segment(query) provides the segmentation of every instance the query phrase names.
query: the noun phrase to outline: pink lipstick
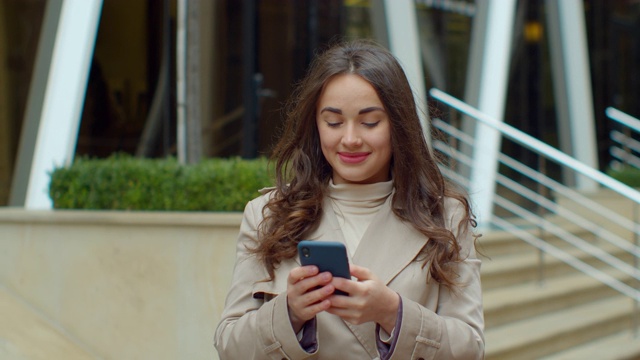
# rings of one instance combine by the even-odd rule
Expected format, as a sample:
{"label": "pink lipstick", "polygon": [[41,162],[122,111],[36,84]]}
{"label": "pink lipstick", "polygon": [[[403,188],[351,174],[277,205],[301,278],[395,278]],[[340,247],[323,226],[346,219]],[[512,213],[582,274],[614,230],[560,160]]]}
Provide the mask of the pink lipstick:
{"label": "pink lipstick", "polygon": [[356,164],[362,162],[366,160],[370,153],[363,152],[355,153],[351,153],[339,152],[338,154],[342,162],[352,164]]}

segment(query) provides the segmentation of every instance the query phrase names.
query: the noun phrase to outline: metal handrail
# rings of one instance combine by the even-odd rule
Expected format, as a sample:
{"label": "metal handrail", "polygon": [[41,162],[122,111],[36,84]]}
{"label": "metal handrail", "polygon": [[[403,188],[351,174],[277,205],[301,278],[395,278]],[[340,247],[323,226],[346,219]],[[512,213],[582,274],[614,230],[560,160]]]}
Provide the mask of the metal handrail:
{"label": "metal handrail", "polygon": [[[557,193],[561,193],[570,197],[575,202],[587,208],[596,209],[599,204],[567,186],[565,186],[543,174],[542,174],[503,154],[498,154],[498,161],[523,174],[539,182],[543,185]],[[610,221],[622,227],[627,230],[640,235],[640,227],[636,226],[636,223],[621,215],[611,210],[605,208],[600,210],[600,215]],[[461,131],[441,120],[437,118],[432,120],[432,124],[441,130],[468,145],[473,147],[473,138],[467,134]],[[467,161],[460,161],[471,168],[471,160]],[[580,222],[580,225],[584,225],[588,227],[586,220]],[[448,151],[444,147],[437,150]],[[636,247],[633,251],[637,252],[639,248]]]}
{"label": "metal handrail", "polygon": [[[610,146],[610,153],[615,159],[620,160],[622,164],[631,166],[640,169],[640,158],[634,154],[640,154],[640,143],[631,137],[630,133],[625,134],[614,130],[610,133],[611,139],[621,145],[620,147]],[[640,134],[640,120],[632,116],[612,107],[608,107],[604,110],[608,118],[619,123],[635,133]],[[639,333],[638,326],[640,323],[640,302],[636,301],[634,304],[634,311],[636,314],[633,321],[635,334],[637,337]],[[636,220],[640,209],[637,203],[633,205],[632,215]],[[640,235],[634,234],[633,244],[640,245]],[[637,269],[640,265],[640,258],[634,257],[634,265]],[[621,165],[616,161],[612,161],[612,165]]]}
{"label": "metal handrail", "polygon": [[[633,256],[633,266],[607,251],[584,240],[539,214],[534,213],[498,194],[494,194],[494,203],[520,219],[528,221],[540,230],[540,234],[549,233],[571,245],[574,249],[585,253],[640,283],[640,268],[638,270],[640,226],[635,215],[630,219],[600,205],[574,190],[527,166],[504,154],[499,152],[498,161],[532,180],[539,186],[547,187],[537,192],[501,174],[496,174],[496,183],[501,185],[505,189],[531,201],[537,208],[567,220],[603,240],[616,246]],[[437,89],[432,89],[430,93],[433,98],[470,117],[500,132],[502,136],[534,152],[586,177],[632,201],[633,209],[637,209],[640,202],[640,192],[624,184],[556,149],[512,127],[494,119],[465,103]],[[542,270],[542,254],[548,253],[576,269],[603,283],[634,300],[634,319],[633,324],[634,334],[638,335],[638,310],[640,302],[640,289],[626,283],[586,263],[564,250],[550,244],[541,238],[500,216],[493,216],[491,222],[495,226],[510,232],[526,242],[538,248],[540,252],[539,261]],[[633,243],[606,229],[597,222],[588,220],[581,215],[564,207],[546,196],[546,189],[569,196],[573,202],[587,209],[598,209],[597,216],[607,219],[618,228],[630,231],[634,239]],[[436,118],[432,120],[433,126],[454,139],[464,149],[466,145],[474,149],[475,141],[471,136]],[[434,149],[449,157],[454,162],[470,168],[474,166],[472,157],[436,139],[433,143]],[[452,169],[443,167],[443,173],[463,186],[470,187],[470,181]],[[630,127],[640,129],[640,120],[633,121],[612,110],[608,111]]]}
{"label": "metal handrail", "polygon": [[553,159],[562,165],[572,169],[577,172],[630,199],[636,203],[640,204],[640,192],[579,161],[572,157],[529,135],[522,133],[467,104],[456,98],[437,89],[430,89],[430,95],[441,102],[446,104],[458,110],[499,131],[503,135],[533,151]]}
{"label": "metal handrail", "polygon": [[635,151],[640,153],[640,142],[634,139],[627,136],[619,131],[613,130],[610,134],[610,138],[621,145],[628,147]]}
{"label": "metal handrail", "polygon": [[[640,143],[628,134],[615,130],[610,131],[610,137],[613,142],[620,146],[612,145],[609,151],[612,157],[617,160],[612,161],[612,165],[619,165],[619,163],[630,165],[636,168],[640,168],[640,158],[633,153],[640,154]],[[634,132],[640,134],[640,120],[613,107],[607,107],[605,111],[608,118],[616,122]]]}
{"label": "metal handrail", "polygon": [[611,119],[632,129],[635,131],[640,133],[640,120],[633,117],[632,116],[612,107],[607,107],[605,110],[605,114]]}
{"label": "metal handrail", "polygon": [[640,168],[640,158],[633,155],[621,149],[622,148],[612,147],[609,151],[612,156],[621,162],[621,164],[625,164],[630,165],[636,168]]}
{"label": "metal handrail", "polygon": [[[544,251],[561,260],[576,269],[598,280],[634,300],[640,303],[640,290],[636,289],[592,266],[582,261],[565,251],[535,236],[510,222],[495,216],[492,220],[495,225],[517,236],[524,241],[535,247]],[[530,212],[523,209],[512,202],[503,198],[502,196],[496,195],[496,203],[528,220],[532,222],[542,222],[546,229],[552,229],[558,236],[563,237],[568,233],[549,221]],[[441,169],[445,175],[453,179],[462,185],[469,186],[469,180],[445,167]],[[631,275],[628,271],[620,270],[637,279],[638,277],[638,271],[633,268]]]}
{"label": "metal handrail", "polygon": [[[504,186],[530,199],[535,199],[538,204],[562,216],[580,225],[586,229],[593,232],[601,232],[602,238],[629,252],[634,256],[640,256],[640,248],[620,238],[616,235],[604,229],[598,227],[594,224],[572,213],[567,210],[512,180],[502,175],[498,174],[497,181]],[[640,271],[612,256],[608,253],[579,238],[557,226],[545,220],[544,229],[549,231],[571,244],[577,247],[602,261],[640,281]],[[442,142],[438,141],[434,143],[435,148],[453,157],[466,165],[470,165],[471,159],[467,156],[459,152],[444,147]],[[509,210],[520,215],[530,213],[525,210],[515,210],[511,207]],[[470,181],[458,178],[457,181],[467,185]],[[620,240],[614,243],[609,237]],[[522,216],[526,218],[529,216]]]}

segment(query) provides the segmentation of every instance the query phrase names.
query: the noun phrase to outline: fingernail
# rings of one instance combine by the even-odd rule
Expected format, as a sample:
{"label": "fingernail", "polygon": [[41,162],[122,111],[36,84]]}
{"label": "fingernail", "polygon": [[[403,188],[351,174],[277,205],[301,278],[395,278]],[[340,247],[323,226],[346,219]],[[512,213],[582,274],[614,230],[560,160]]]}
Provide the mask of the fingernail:
{"label": "fingernail", "polygon": [[334,293],[335,289],[332,287],[330,286],[325,289],[327,290],[325,290],[327,295],[329,295],[333,293]]}

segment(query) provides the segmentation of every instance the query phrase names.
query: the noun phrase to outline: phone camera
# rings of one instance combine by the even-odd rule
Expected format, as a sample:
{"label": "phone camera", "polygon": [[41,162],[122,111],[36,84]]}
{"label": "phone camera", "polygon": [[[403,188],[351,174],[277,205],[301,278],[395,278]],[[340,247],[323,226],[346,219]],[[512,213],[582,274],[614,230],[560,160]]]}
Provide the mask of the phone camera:
{"label": "phone camera", "polygon": [[310,256],[310,252],[309,248],[305,247],[302,247],[302,253],[303,257],[308,258]]}

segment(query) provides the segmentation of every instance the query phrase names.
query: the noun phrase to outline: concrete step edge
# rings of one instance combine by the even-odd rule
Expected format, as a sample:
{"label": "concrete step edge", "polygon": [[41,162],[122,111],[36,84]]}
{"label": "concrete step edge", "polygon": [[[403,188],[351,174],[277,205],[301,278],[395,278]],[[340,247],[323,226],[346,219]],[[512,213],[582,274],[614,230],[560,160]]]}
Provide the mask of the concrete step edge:
{"label": "concrete step edge", "polygon": [[[536,282],[532,282],[489,290],[483,293],[483,299],[485,319],[485,325],[487,329],[502,325],[507,323],[541,315],[553,311],[558,311],[610,296],[618,295],[618,292],[602,282],[583,274],[573,274],[547,280],[541,286]],[[615,270],[610,270],[606,272],[617,280],[629,283],[632,277]]]}
{"label": "concrete step edge", "polygon": [[[582,273],[578,273],[546,280],[541,286],[536,283],[519,284],[507,287],[488,290],[483,293],[485,308],[485,312],[499,309],[516,304],[526,306],[527,304],[542,301],[551,301],[560,296],[577,292],[585,289],[598,290],[608,286],[600,281]],[[604,272],[620,281],[629,281],[632,277],[619,271],[613,270],[609,270]]]}
{"label": "concrete step edge", "polygon": [[[578,337],[581,331],[600,329],[605,330],[605,326],[600,326],[608,322],[629,320],[633,303],[626,297],[618,296],[565,310],[551,313],[489,329],[485,333],[487,359],[496,358],[507,358],[521,353],[523,359],[527,353],[544,351],[543,347],[551,351],[556,351],[550,343],[555,342],[556,346],[560,341],[565,349],[573,347],[571,337]],[[605,336],[610,334],[601,334]]]}
{"label": "concrete step edge", "polygon": [[634,336],[632,331],[623,331],[610,336],[595,340],[583,345],[577,346],[568,350],[542,358],[541,360],[562,360],[585,359],[612,360],[623,360],[640,359],[640,336]]}
{"label": "concrete step edge", "polygon": [[[517,269],[529,269],[532,267],[537,267],[539,255],[537,249],[530,247],[532,251],[514,254],[510,254],[489,259],[483,259],[482,274],[487,275],[504,272],[504,271],[511,272]],[[629,255],[626,251],[608,243],[601,243],[599,248],[617,257],[621,255]],[[585,259],[593,256],[576,248],[573,248],[566,252],[580,259]],[[559,259],[549,254],[545,254],[545,265],[552,265],[558,263],[564,263]]]}

